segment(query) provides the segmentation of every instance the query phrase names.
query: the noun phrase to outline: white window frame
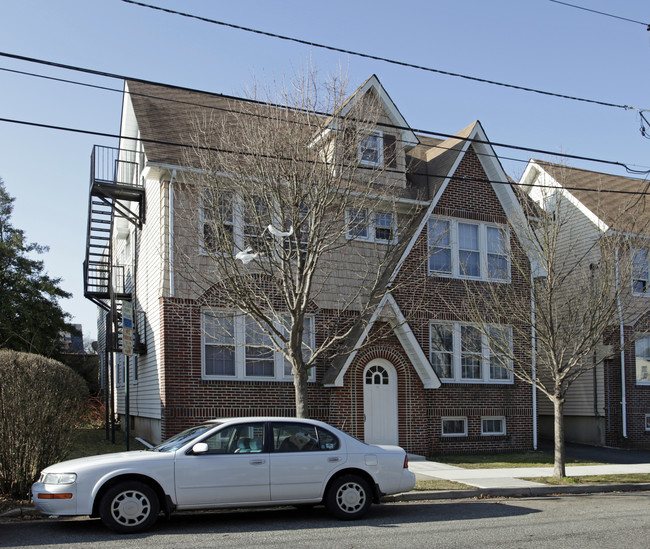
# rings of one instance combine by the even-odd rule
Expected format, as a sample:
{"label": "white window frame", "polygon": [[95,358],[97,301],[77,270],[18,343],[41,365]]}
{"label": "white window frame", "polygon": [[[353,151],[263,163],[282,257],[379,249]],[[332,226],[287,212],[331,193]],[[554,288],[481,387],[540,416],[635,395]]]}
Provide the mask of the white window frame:
{"label": "white window frame", "polygon": [[[360,165],[365,166],[370,166],[379,167],[383,165],[384,157],[384,152],[383,133],[380,131],[373,131],[361,139],[358,146],[357,159]],[[377,160],[371,160],[364,158],[364,151],[373,150],[366,145],[370,139],[376,139],[377,146],[376,150]]]}
{"label": "white window frame", "polygon": [[[650,336],[646,336],[639,339],[635,342],[635,380],[637,385],[650,386],[650,344],[648,347],[648,355],[646,356],[637,354],[637,346],[640,342],[650,340]],[[645,374],[641,380],[639,373],[645,366]],[[643,365],[638,363],[641,360],[647,363]]]}
{"label": "white window frame", "polygon": [[[462,358],[463,354],[462,339],[462,327],[475,326],[469,323],[457,323],[434,320],[429,321],[429,359],[432,365],[434,364],[433,355],[438,352],[450,354],[446,351],[438,351],[433,348],[433,325],[440,325],[451,327],[453,341],[453,348],[451,369],[452,377],[446,378],[441,376],[439,372],[436,372],[442,383],[495,384],[514,384],[514,378],[512,370],[512,363],[511,359],[506,359],[507,378],[491,378],[491,351],[487,335],[480,333],[481,343],[480,378],[466,378],[462,376]],[[509,348],[512,349],[513,344],[512,327],[505,325],[491,325],[490,327],[507,330]],[[495,352],[494,356],[503,358],[503,353]]]}
{"label": "white window frame", "polygon": [[[240,215],[241,207],[238,195],[233,191],[225,191],[224,194],[231,194],[233,203],[232,206],[232,218],[231,223],[226,224],[232,227],[232,236],[234,248],[238,248],[242,249],[243,241],[243,222]],[[199,254],[204,255],[219,253],[218,249],[211,250],[205,243],[205,225],[209,222],[210,216],[206,211],[208,208],[205,203],[206,200],[204,195],[201,195],[200,200],[199,222],[200,224],[199,247]],[[206,188],[205,193],[211,190]]]}
{"label": "white window frame", "polygon": [[[502,436],[506,435],[506,418],[503,416],[482,416],[481,419],[481,436]],[[486,421],[501,421],[501,431],[486,431],[484,423]]]}
{"label": "white window frame", "polygon": [[[446,416],[441,418],[441,437],[447,438],[462,437],[468,437],[468,420],[466,416]],[[462,421],[463,423],[464,429],[463,433],[445,433],[445,421]]]}
{"label": "white window frame", "polygon": [[[631,252],[632,256],[632,278],[631,282],[633,295],[637,296],[650,297],[650,251],[646,248],[632,248]],[[645,259],[640,267],[637,265],[637,255],[642,253],[645,254]],[[644,286],[643,292],[636,289],[636,282],[642,283]]]}
{"label": "white window frame", "polygon": [[[429,275],[442,277],[507,283],[511,282],[510,237],[510,231],[508,226],[500,224],[453,218],[441,216],[432,216],[428,222],[428,241],[429,259],[427,266]],[[478,226],[479,276],[463,274],[460,263],[460,257],[459,228],[461,224]],[[433,270],[431,266],[432,249],[450,249],[451,271]],[[488,228],[498,229],[503,232],[505,248],[502,254],[488,251]],[[489,256],[504,256],[507,263],[507,272],[505,277],[489,276]],[[439,235],[434,242],[434,226],[439,222],[448,223],[448,242],[443,242]]]}
{"label": "white window frame", "polygon": [[[246,376],[246,315],[225,310],[214,312],[203,309],[201,319],[202,330],[201,351],[201,378],[207,380],[226,380],[283,382],[290,381],[294,378],[290,373],[286,375],[284,354],[273,348],[274,376]],[[206,373],[206,346],[220,344],[210,342],[213,338],[207,333],[206,322],[207,318],[221,315],[230,318],[233,324],[233,343],[228,345],[234,345],[234,375],[210,375]],[[315,315],[306,315],[305,322],[311,324],[306,331],[310,341],[304,345],[314,350],[315,340]],[[315,382],[315,367],[311,367],[308,382]]]}
{"label": "white window frame", "polygon": [[645,431],[650,431],[650,414],[645,414]]}
{"label": "white window frame", "polygon": [[[364,208],[350,208],[346,210],[346,239],[384,244],[397,244],[397,216],[395,212],[381,211],[374,212]],[[382,216],[390,216],[390,224],[391,236],[388,240],[377,236],[378,229],[385,229],[386,225],[379,223]],[[364,214],[359,218],[357,212],[361,212]],[[358,229],[362,229],[359,234],[356,234]]]}

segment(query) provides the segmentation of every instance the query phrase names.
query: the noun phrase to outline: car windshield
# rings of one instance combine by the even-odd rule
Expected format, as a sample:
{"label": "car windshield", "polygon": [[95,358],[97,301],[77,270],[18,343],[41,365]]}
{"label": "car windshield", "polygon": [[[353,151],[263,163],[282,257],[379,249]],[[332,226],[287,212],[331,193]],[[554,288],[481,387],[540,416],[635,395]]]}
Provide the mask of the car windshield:
{"label": "car windshield", "polygon": [[209,423],[193,427],[179,433],[168,439],[162,443],[149,449],[149,451],[164,452],[172,452],[177,450],[181,447],[204,434],[219,424],[215,423]]}

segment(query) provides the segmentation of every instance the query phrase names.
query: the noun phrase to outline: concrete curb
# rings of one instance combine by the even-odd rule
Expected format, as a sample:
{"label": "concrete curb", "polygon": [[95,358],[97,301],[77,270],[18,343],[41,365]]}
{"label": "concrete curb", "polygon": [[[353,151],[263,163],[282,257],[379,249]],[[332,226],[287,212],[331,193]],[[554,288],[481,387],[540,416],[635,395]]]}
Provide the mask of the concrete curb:
{"label": "concrete curb", "polygon": [[[504,497],[508,498],[546,496],[573,494],[607,493],[618,492],[650,491],[650,483],[623,483],[619,484],[560,486],[524,487],[520,488],[501,488],[429,491],[413,491],[406,493],[384,496],[381,502],[409,502],[456,499],[475,499]],[[28,520],[28,516],[33,515],[35,520],[47,520],[46,515],[34,515],[35,509],[33,505],[19,508],[15,508],[0,514],[0,521],[21,517]]]}
{"label": "concrete curb", "polygon": [[504,497],[524,497],[547,496],[562,494],[579,494],[638,491],[650,491],[650,483],[623,483],[619,484],[585,485],[572,485],[511,488],[495,488],[460,490],[420,491],[415,491],[383,497],[381,501],[390,502],[424,501],[438,499],[462,499]]}

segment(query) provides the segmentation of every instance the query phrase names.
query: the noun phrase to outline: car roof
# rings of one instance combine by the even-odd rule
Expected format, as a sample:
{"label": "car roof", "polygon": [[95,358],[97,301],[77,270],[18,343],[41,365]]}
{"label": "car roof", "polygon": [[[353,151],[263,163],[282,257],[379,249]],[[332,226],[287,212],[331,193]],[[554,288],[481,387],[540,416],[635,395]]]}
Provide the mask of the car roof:
{"label": "car roof", "polygon": [[326,428],[337,429],[334,427],[321,421],[307,418],[303,418],[280,416],[240,416],[242,417],[224,418],[216,418],[205,421],[207,423],[224,424],[246,422],[294,422],[303,423],[322,426]]}

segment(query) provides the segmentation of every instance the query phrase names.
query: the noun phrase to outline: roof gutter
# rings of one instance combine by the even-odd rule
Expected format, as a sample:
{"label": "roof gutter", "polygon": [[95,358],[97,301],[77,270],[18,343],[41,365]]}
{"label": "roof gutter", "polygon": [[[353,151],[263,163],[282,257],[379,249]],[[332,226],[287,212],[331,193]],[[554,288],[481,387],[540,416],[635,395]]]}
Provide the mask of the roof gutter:
{"label": "roof gutter", "polygon": [[534,298],[535,282],[534,274],[531,269],[531,354],[531,360],[532,392],[533,420],[533,449],[538,450],[538,427],[537,404],[537,388],[536,383],[537,379],[536,374],[536,328],[535,305],[535,296]]}
{"label": "roof gutter", "polygon": [[174,193],[173,182],[177,174],[176,169],[173,169],[169,183],[169,216],[168,220],[169,232],[169,251],[168,255],[169,259],[169,270],[170,292],[170,297],[174,297],[174,251]]}
{"label": "roof gutter", "polygon": [[622,434],[624,438],[627,438],[626,400],[626,384],[624,343],[625,345],[624,326],[623,313],[620,295],[619,264],[619,249],[617,245],[615,252],[615,275],[617,298],[617,305],[619,316],[619,336],[620,352],[621,374],[621,380]]}

